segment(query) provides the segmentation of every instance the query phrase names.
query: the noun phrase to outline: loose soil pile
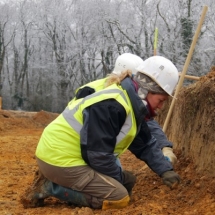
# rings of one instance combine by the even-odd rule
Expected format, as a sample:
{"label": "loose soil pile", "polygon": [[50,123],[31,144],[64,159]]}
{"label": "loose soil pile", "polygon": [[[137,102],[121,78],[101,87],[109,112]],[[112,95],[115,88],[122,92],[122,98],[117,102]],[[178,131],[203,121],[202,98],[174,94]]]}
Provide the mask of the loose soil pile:
{"label": "loose soil pile", "polygon": [[[22,205],[19,201],[26,188],[32,183],[37,168],[34,155],[37,144],[44,127],[50,122],[57,117],[57,114],[41,111],[37,113],[35,112],[9,111],[4,110],[0,111],[0,163],[1,167],[0,188],[0,214],[15,215],[21,215],[25,214],[32,215],[42,214],[47,215],[59,214],[68,215],[94,215],[92,214],[103,215],[132,215],[173,215],[213,215],[215,210],[215,176],[214,172],[215,168],[215,161],[214,157],[215,149],[214,131],[215,119],[215,71],[213,68],[208,75],[203,77],[197,82],[185,88],[182,88],[178,97],[167,131],[168,138],[174,142],[174,149],[178,159],[175,169],[181,176],[181,182],[176,188],[171,189],[162,184],[162,180],[141,161],[136,159],[129,151],[122,156],[121,161],[124,168],[134,172],[137,177],[137,182],[134,188],[132,198],[128,207],[120,210],[93,210],[89,208],[79,208],[74,206],[70,206],[54,198],[50,198],[46,200],[45,207],[38,208],[24,209]],[[157,120],[163,125],[170,101],[164,109],[163,115],[158,116]]]}

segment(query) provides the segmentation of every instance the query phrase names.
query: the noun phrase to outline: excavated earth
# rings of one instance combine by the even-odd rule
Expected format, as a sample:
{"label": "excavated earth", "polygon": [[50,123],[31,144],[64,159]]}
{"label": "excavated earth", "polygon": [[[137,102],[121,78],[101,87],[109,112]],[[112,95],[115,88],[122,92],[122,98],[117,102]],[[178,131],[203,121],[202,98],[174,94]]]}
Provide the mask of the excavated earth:
{"label": "excavated earth", "polygon": [[[175,166],[175,171],[179,173],[181,177],[181,182],[178,186],[171,189],[162,184],[162,180],[153,172],[149,169],[145,163],[135,158],[130,152],[126,152],[121,158],[121,162],[124,168],[134,172],[137,177],[137,182],[134,188],[132,198],[128,207],[120,210],[93,210],[89,208],[81,208],[69,205],[54,198],[48,198],[45,202],[45,206],[38,208],[31,208],[25,209],[20,202],[21,197],[25,191],[32,183],[37,167],[34,154],[40,136],[45,126],[50,122],[57,117],[58,114],[43,111],[37,112],[30,112],[6,110],[0,110],[0,165],[1,169],[0,182],[0,214],[11,215],[51,215],[55,214],[70,215],[91,215],[95,214],[100,215],[171,215],[215,215],[215,119],[215,70],[213,67],[210,72],[205,76],[201,77],[200,80],[181,89],[174,107],[172,115],[166,131],[168,137],[174,144],[174,150],[179,160]],[[162,111],[157,118],[161,125],[164,123],[171,101],[168,101]]]}

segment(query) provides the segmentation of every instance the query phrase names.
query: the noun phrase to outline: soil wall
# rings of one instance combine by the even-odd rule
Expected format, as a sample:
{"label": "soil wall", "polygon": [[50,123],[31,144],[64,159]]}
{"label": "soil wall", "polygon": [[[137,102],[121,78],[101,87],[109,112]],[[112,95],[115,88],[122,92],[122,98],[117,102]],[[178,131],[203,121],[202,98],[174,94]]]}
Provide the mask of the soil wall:
{"label": "soil wall", "polygon": [[[210,72],[205,76],[201,77],[200,80],[187,87],[183,87],[180,91],[177,97],[171,117],[171,118],[166,130],[166,133],[170,141],[174,143],[174,149],[180,149],[185,157],[190,156],[193,160],[196,165],[197,171],[202,171],[207,174],[214,175],[215,169],[215,100],[215,67],[212,67]],[[169,101],[164,108],[163,112],[156,118],[163,126],[171,101]]]}

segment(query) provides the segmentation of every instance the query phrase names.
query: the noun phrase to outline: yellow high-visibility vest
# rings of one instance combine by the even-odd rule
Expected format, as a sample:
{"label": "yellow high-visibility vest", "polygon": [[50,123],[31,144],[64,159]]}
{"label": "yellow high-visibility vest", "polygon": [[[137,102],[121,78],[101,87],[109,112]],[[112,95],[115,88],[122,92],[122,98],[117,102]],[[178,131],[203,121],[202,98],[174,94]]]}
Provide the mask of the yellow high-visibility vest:
{"label": "yellow high-visibility vest", "polygon": [[52,122],[45,128],[43,133],[38,144],[36,151],[36,156],[45,162],[55,166],[64,167],[70,167],[74,166],[87,165],[83,159],[81,155],[80,138],[80,131],[83,126],[83,114],[84,109],[96,103],[109,99],[114,99],[120,103],[124,108],[126,112],[126,118],[125,122],[120,131],[117,137],[114,153],[116,157],[120,156],[129,146],[133,140],[136,134],[137,130],[136,122],[134,114],[131,103],[126,91],[119,86],[114,84],[106,88],[81,99],[73,100],[68,105],[64,111]]}

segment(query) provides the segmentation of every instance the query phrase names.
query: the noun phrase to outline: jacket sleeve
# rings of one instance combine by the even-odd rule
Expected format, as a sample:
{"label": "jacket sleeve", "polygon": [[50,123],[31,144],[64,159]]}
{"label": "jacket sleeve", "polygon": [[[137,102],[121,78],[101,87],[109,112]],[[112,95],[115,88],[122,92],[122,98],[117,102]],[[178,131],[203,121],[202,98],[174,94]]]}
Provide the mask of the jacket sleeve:
{"label": "jacket sleeve", "polygon": [[160,148],[163,149],[165,147],[171,147],[172,149],[173,145],[172,142],[169,141],[166,136],[159,124],[158,124],[156,120],[152,119],[148,121],[147,122],[148,126],[151,133],[157,140],[157,142]]}
{"label": "jacket sleeve", "polygon": [[116,138],[120,131],[125,121],[126,117],[126,113],[124,107],[119,103],[115,100],[111,99],[94,104],[83,111],[83,126],[80,132],[81,144],[81,150],[82,156],[86,163],[90,166],[95,170],[101,173],[109,176],[113,178],[122,183],[123,181],[122,169],[116,163],[116,158],[114,155],[114,151],[116,142]]}
{"label": "jacket sleeve", "polygon": [[165,172],[171,170],[173,170],[173,166],[170,162],[166,160],[163,154],[159,145],[158,145],[155,137],[151,135],[150,131],[146,122],[144,120],[141,125],[141,128],[138,134],[133,141],[129,147],[129,150],[139,159],[145,162],[154,172],[160,176]]}

